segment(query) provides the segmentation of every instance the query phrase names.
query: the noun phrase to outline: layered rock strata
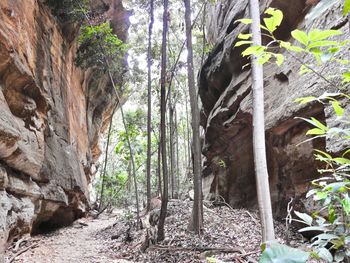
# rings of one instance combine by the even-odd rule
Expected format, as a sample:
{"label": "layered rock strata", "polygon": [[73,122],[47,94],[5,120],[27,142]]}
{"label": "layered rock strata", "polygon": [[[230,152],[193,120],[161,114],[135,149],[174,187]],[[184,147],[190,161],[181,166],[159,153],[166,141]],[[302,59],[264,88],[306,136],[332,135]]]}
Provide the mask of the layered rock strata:
{"label": "layered rock strata", "polygon": [[[201,124],[205,131],[203,151],[205,158],[203,173],[203,183],[205,196],[221,195],[233,206],[252,207],[257,205],[254,172],[252,137],[252,100],[250,68],[241,69],[249,61],[241,57],[242,47],[234,48],[238,34],[250,32],[248,26],[235,22],[238,19],[249,17],[248,1],[230,1],[221,0],[209,8],[208,39],[214,46],[202,68],[199,77],[199,92],[203,105],[201,113]],[[318,96],[326,91],[331,92],[335,90],[315,74],[300,75],[299,70],[301,65],[298,61],[312,61],[312,57],[298,53],[297,60],[290,54],[284,53],[285,63],[279,67],[270,63],[264,67],[266,134],[266,142],[271,192],[274,211],[276,215],[284,215],[287,202],[292,198],[297,201],[307,192],[310,180],[317,176],[317,164],[313,155],[313,150],[332,146],[332,143],[319,140],[298,144],[307,139],[305,133],[310,127],[303,121],[294,117],[315,117],[324,122],[330,121],[332,116],[325,114],[325,109],[322,104],[301,105],[294,102],[298,98],[308,96]],[[265,1],[260,1],[262,11],[270,6],[282,9],[285,19],[275,35],[280,39],[292,41],[290,35],[291,31],[297,28],[307,31],[312,28],[327,29],[341,29],[344,34],[343,38],[350,33],[346,18],[342,17],[340,5],[335,6],[317,19],[312,21],[304,20],[311,8],[305,0],[290,1],[284,0]],[[320,72],[328,75],[337,74],[338,67],[327,64],[327,71],[319,67]]]}
{"label": "layered rock strata", "polygon": [[[68,224],[86,212],[88,205],[88,186],[92,175],[96,170],[96,162],[101,152],[98,145],[99,136],[106,127],[116,101],[116,95],[107,76],[96,76],[93,69],[83,71],[75,66],[74,61],[78,28],[76,24],[62,24],[52,14],[44,1],[34,0],[19,1],[15,0],[0,1],[0,181],[0,240],[1,246],[24,233],[33,233],[47,230],[48,228]],[[128,24],[128,14],[120,1],[94,1],[94,8],[103,8],[105,12],[103,16],[105,20],[110,20],[114,30],[122,41],[126,39]],[[121,76],[116,76],[116,82],[122,83]]]}

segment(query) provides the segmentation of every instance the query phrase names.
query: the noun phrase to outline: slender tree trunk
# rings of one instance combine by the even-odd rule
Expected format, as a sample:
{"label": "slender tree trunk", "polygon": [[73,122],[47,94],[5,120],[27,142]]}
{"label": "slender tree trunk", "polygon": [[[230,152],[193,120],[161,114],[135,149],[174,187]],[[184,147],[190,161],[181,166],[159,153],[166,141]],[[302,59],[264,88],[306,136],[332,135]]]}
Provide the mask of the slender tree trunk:
{"label": "slender tree trunk", "polygon": [[101,189],[99,206],[98,207],[99,212],[102,208],[104,191],[105,184],[105,180],[107,165],[108,159],[109,143],[110,145],[111,134],[113,123],[113,118],[118,104],[116,104],[113,108],[113,109],[109,125],[108,134],[107,138],[105,154],[104,165],[102,175]]}
{"label": "slender tree trunk", "polygon": [[[264,117],[264,102],[263,79],[263,66],[258,64],[256,56],[252,56],[252,79],[253,101],[253,140],[254,156],[256,180],[257,191],[262,230],[262,241],[275,240],[271,203],[266,157]],[[250,0],[249,2],[251,17],[253,21],[251,27],[253,43],[252,45],[261,45],[260,15],[259,2],[258,0]]]}
{"label": "slender tree trunk", "polygon": [[175,159],[174,150],[174,130],[173,115],[174,115],[173,111],[174,111],[172,103],[172,98],[170,94],[169,101],[169,132],[170,130],[169,137],[170,145],[169,149],[170,157],[170,168],[171,188],[171,198],[173,199],[175,195],[175,169],[174,171],[175,162],[174,157]]}
{"label": "slender tree trunk", "polygon": [[204,61],[206,46],[206,34],[205,30],[206,16],[207,15],[206,12],[206,8],[207,4],[205,2],[204,7],[204,9],[202,19],[202,29],[203,39],[202,48],[201,65],[205,64],[204,63]]}
{"label": "slender tree trunk", "polygon": [[201,206],[202,202],[202,194],[201,171],[201,151],[200,140],[199,127],[200,123],[199,118],[200,117],[198,103],[198,99],[195,84],[194,74],[193,59],[192,34],[191,25],[191,5],[190,0],[184,0],[185,6],[186,39],[188,55],[187,58],[188,82],[189,91],[191,108],[192,120],[192,125],[193,149],[194,159],[193,163],[194,171],[194,199],[192,213],[192,217],[189,223],[188,230],[196,232],[194,233],[200,234],[203,225],[202,216],[202,210]]}
{"label": "slender tree trunk", "polygon": [[190,129],[189,115],[188,104],[187,97],[185,100],[186,119],[186,123],[187,141],[187,156],[188,158],[186,166],[186,172],[188,167],[189,170],[191,170],[191,167],[194,167],[190,164],[192,164],[191,152]]}
{"label": "slender tree trunk", "polygon": [[146,177],[147,199],[147,204],[146,209],[148,212],[150,208],[151,196],[151,134],[152,136],[151,127],[152,115],[151,117],[152,109],[152,81],[151,77],[152,55],[152,32],[154,20],[154,0],[150,0],[150,18],[148,38],[148,51],[147,55],[148,75],[148,103],[147,126],[147,158]]}
{"label": "slender tree trunk", "polygon": [[179,194],[180,180],[180,176],[179,159],[179,141],[178,128],[177,111],[175,106],[175,129],[176,147],[176,180],[176,185],[175,194],[176,194],[175,198],[179,198]]}
{"label": "slender tree trunk", "polygon": [[158,160],[157,166],[157,170],[158,186],[158,194],[161,198],[162,196],[162,186],[161,169],[161,144],[159,140],[158,145],[158,156],[157,160]]}
{"label": "slender tree trunk", "polygon": [[162,201],[159,221],[158,225],[157,240],[159,241],[164,240],[165,236],[164,229],[165,220],[167,211],[168,197],[168,180],[167,167],[166,144],[166,129],[165,125],[166,109],[166,60],[167,62],[166,53],[167,42],[168,20],[168,0],[163,0],[163,21],[162,44],[161,71],[161,105],[160,109],[161,113],[161,137],[162,159],[163,183],[163,188]]}

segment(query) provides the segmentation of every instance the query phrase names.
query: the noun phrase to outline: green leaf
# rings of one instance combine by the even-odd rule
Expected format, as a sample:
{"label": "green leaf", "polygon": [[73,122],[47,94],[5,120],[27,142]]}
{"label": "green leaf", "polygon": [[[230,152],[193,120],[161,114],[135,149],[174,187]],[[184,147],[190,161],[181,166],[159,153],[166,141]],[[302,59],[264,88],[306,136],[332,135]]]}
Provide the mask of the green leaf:
{"label": "green leaf", "polygon": [[253,43],[253,41],[247,41],[243,40],[245,41],[239,41],[233,46],[235,47],[239,47],[240,46],[249,44],[249,45]]}
{"label": "green leaf", "polygon": [[334,158],[333,160],[339,164],[346,164],[350,165],[350,160],[346,158],[337,157],[339,158]]}
{"label": "green leaf", "polygon": [[312,41],[318,41],[326,39],[332,36],[339,35],[343,33],[339,30],[322,30],[316,29],[309,32],[308,36],[311,42]]}
{"label": "green leaf", "polygon": [[350,151],[350,149],[346,150],[342,155],[342,157],[343,157],[349,153]]}
{"label": "green leaf", "polygon": [[317,98],[313,96],[311,96],[307,97],[299,98],[295,99],[295,102],[302,104],[306,104],[310,102],[317,101]]}
{"label": "green leaf", "polygon": [[284,60],[284,56],[281,54],[276,54],[274,55],[276,59],[276,62],[277,66],[281,66],[283,64]]}
{"label": "green leaf", "polygon": [[291,45],[291,43],[283,41],[280,41],[280,47],[283,48],[287,49],[288,50],[296,52],[301,52],[306,50],[300,47]]}
{"label": "green leaf", "polygon": [[263,53],[258,59],[258,64],[263,65],[270,60],[271,56],[272,56],[271,53]]}
{"label": "green leaf", "polygon": [[316,251],[318,255],[321,259],[326,260],[328,262],[333,262],[333,257],[332,255],[326,248],[322,247],[320,249],[319,247]]}
{"label": "green leaf", "polygon": [[303,263],[307,261],[310,255],[309,253],[299,249],[293,248],[290,247],[282,244],[274,243],[273,243],[265,249],[260,258],[259,263]]}
{"label": "green leaf", "polygon": [[341,201],[342,206],[344,211],[346,215],[349,215],[350,211],[350,200],[348,196],[346,197],[342,200]]}
{"label": "green leaf", "polygon": [[252,19],[246,18],[242,18],[244,19],[239,19],[235,21],[238,22],[248,25],[252,23]]}
{"label": "green leaf", "polygon": [[347,15],[350,11],[350,0],[345,0],[345,1],[343,9],[343,15]]}
{"label": "green leaf", "polygon": [[308,45],[309,41],[309,39],[306,33],[303,31],[297,29],[293,31],[292,30],[291,34],[294,39],[306,46]]}
{"label": "green leaf", "polygon": [[306,135],[323,135],[327,133],[323,130],[318,128],[314,128],[309,130],[306,132]]}
{"label": "green leaf", "polygon": [[326,240],[324,241],[328,242],[331,240],[340,238],[337,235],[325,233],[321,233],[323,234],[320,234],[312,238],[311,241],[318,240],[316,239],[322,240]]}
{"label": "green leaf", "polygon": [[310,226],[312,225],[313,219],[311,216],[305,213],[297,212],[299,211],[294,211],[295,214],[306,224]]}
{"label": "green leaf", "polygon": [[245,40],[250,39],[252,36],[252,34],[244,34],[240,33],[237,37],[237,38]]}
{"label": "green leaf", "polygon": [[267,29],[272,33],[274,32],[281,23],[283,19],[283,14],[280,10],[273,8],[269,8],[264,12],[267,14],[271,15],[271,17],[263,19]]}
{"label": "green leaf", "polygon": [[[317,47],[332,46],[338,45],[336,41],[322,40],[320,41],[313,42],[308,45],[307,44],[307,49],[309,49],[309,50]],[[318,53],[320,53],[319,51]]]}
{"label": "green leaf", "polygon": [[328,127],[323,124],[319,121],[313,117],[311,117],[311,121],[313,122],[313,125],[325,131],[329,130],[328,129]]}
{"label": "green leaf", "polygon": [[327,192],[317,192],[315,196],[314,195],[314,200],[318,201],[319,200],[323,200],[327,198],[328,194]]}
{"label": "green leaf", "polygon": [[346,72],[342,74],[343,80],[342,82],[345,83],[349,83],[350,81],[350,72]]}
{"label": "green leaf", "polygon": [[329,154],[323,151],[316,149],[314,151],[320,154],[329,159],[332,159],[332,156]]}
{"label": "green leaf", "polygon": [[262,54],[266,48],[261,46],[251,46],[249,47],[245,50],[242,52],[242,56],[248,56],[253,55],[258,56]]}
{"label": "green leaf", "polygon": [[310,227],[305,227],[301,229],[298,230],[298,232],[314,231],[319,231],[324,232],[326,230],[325,227],[317,226],[308,226]]}
{"label": "green leaf", "polygon": [[331,103],[333,108],[335,112],[338,117],[342,117],[344,112],[344,109],[341,107],[339,102],[337,101],[332,101]]}

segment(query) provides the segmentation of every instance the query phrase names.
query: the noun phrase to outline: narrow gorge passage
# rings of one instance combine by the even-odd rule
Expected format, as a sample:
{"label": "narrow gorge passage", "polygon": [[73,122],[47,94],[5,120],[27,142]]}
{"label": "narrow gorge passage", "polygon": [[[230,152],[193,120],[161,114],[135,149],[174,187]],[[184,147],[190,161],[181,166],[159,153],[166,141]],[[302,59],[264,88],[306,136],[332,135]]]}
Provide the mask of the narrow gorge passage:
{"label": "narrow gorge passage", "polygon": [[[169,203],[168,212],[166,219],[165,230],[168,234],[164,240],[144,250],[147,231],[149,239],[152,239],[155,228],[149,225],[146,221],[152,221],[152,215],[157,212],[157,208],[152,209],[148,215],[142,217],[144,229],[135,229],[135,223],[126,218],[126,210],[116,210],[117,213],[107,215],[103,212],[98,219],[87,218],[79,219],[71,226],[59,229],[49,233],[32,237],[27,244],[23,242],[17,252],[13,252],[13,248],[9,249],[6,255],[6,262],[23,248],[32,247],[20,255],[15,257],[11,263],[106,263],[116,262],[120,263],[137,262],[162,263],[166,262],[173,263],[207,263],[206,259],[212,255],[219,258],[225,262],[257,262],[260,252],[259,246],[261,242],[259,217],[256,210],[238,209],[233,209],[227,206],[214,206],[210,203],[206,203],[204,210],[204,221],[205,225],[201,237],[187,230],[187,222],[191,214],[192,201],[171,199]],[[287,230],[284,224],[276,221],[276,232],[278,240],[283,243],[287,241],[295,246],[302,245],[302,237]]]}
{"label": "narrow gorge passage", "polygon": [[[97,237],[97,234],[107,227],[115,223],[115,215],[111,216],[101,215],[98,219],[86,218],[81,219],[73,223],[73,225],[52,231],[48,233],[37,235],[27,240],[32,248],[13,258],[12,262],[23,263],[61,263],[65,262],[84,263],[100,263],[123,262],[125,261],[113,259],[105,241],[107,241]],[[18,249],[18,251],[9,250],[6,255],[7,261],[8,263],[12,257],[22,249]]]}

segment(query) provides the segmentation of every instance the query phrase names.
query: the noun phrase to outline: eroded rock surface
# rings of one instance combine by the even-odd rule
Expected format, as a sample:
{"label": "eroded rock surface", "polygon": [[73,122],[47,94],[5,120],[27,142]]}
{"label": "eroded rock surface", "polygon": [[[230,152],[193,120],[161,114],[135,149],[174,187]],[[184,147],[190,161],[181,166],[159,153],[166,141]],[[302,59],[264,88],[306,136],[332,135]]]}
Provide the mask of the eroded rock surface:
{"label": "eroded rock surface", "polygon": [[[106,76],[97,76],[93,70],[83,71],[75,66],[74,61],[76,46],[77,25],[71,24],[62,25],[51,13],[48,7],[41,1],[36,0],[16,1],[0,1],[0,174],[0,246],[25,232],[40,232],[42,227],[68,224],[86,212],[88,205],[87,189],[100,152],[98,141],[101,132],[105,129],[116,101],[115,93],[111,84]],[[110,21],[114,30],[120,39],[126,40],[128,23],[128,12],[119,1],[94,1],[95,8],[103,7],[105,12],[103,18]],[[117,83],[122,83],[122,76],[116,76]]]}
{"label": "eroded rock surface", "polygon": [[[236,207],[244,206],[251,207],[257,205],[255,184],[252,142],[252,106],[250,68],[241,69],[248,61],[240,57],[243,48],[233,48],[239,34],[249,32],[248,26],[234,22],[239,18],[249,17],[248,0],[238,1],[221,0],[209,8],[208,39],[214,46],[201,70],[199,78],[199,91],[203,106],[201,114],[201,124],[205,130],[205,142],[203,148],[203,153],[206,158],[204,163],[203,178],[204,191],[206,195],[218,194],[222,196],[232,205]],[[306,139],[305,133],[309,128],[308,124],[294,117],[315,117],[324,122],[330,118],[321,104],[301,105],[293,101],[298,98],[308,96],[318,96],[326,91],[331,92],[335,90],[315,74],[298,75],[300,64],[290,55],[285,53],[286,62],[280,67],[271,64],[264,66],[265,87],[266,142],[269,168],[270,183],[274,212],[278,215],[285,213],[286,204],[292,197],[296,201],[305,194],[309,186],[309,181],[317,176],[317,164],[313,156],[313,149],[322,149],[331,142],[319,141],[312,141],[299,145],[298,144]],[[293,1],[281,0],[261,1],[261,11],[270,6],[280,8],[284,13],[285,19],[276,35],[279,39],[290,40],[290,32],[296,28],[307,30],[311,28],[328,29],[341,29],[346,36],[349,32],[346,19],[342,17],[339,5],[328,11],[318,19],[311,22],[305,21],[305,15],[309,12],[310,8],[304,0]],[[326,74],[336,73],[337,68],[328,65]],[[299,55],[298,59],[305,61],[311,61],[311,57]]]}

